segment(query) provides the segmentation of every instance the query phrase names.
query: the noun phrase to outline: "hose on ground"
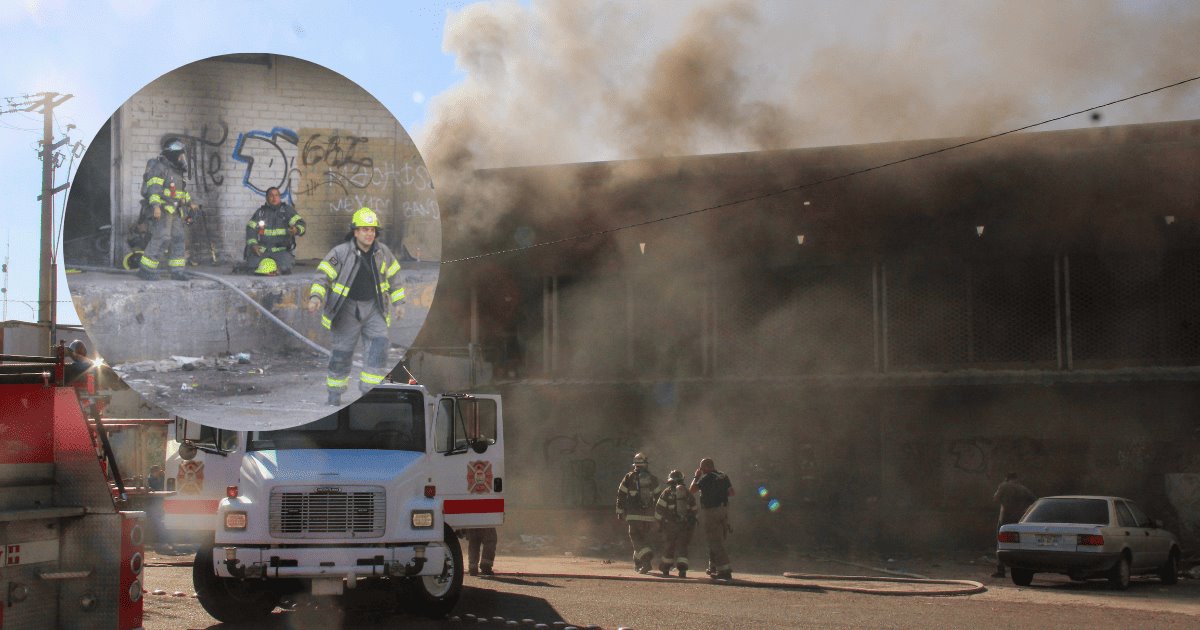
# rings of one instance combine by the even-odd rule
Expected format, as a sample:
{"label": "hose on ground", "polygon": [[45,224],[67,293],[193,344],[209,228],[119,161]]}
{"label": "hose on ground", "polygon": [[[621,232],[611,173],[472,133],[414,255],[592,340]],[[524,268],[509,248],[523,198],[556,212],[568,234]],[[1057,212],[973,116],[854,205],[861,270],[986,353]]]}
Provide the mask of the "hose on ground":
{"label": "hose on ground", "polygon": [[[332,352],[310,340],[288,325],[236,286],[224,279],[214,275],[190,270],[182,270],[183,274],[190,274],[216,282],[232,290],[252,305],[274,323],[315,351],[329,357]],[[70,265],[71,268],[87,271],[128,275],[128,271],[101,267]]]}

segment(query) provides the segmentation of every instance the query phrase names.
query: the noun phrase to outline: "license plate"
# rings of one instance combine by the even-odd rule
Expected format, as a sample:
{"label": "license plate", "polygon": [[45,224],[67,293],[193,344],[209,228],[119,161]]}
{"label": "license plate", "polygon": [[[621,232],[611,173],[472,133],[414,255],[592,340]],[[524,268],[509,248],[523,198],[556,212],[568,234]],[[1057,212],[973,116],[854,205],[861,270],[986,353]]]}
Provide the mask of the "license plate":
{"label": "license plate", "polygon": [[1058,544],[1060,537],[1056,534],[1036,534],[1035,539],[1039,545],[1054,545]]}

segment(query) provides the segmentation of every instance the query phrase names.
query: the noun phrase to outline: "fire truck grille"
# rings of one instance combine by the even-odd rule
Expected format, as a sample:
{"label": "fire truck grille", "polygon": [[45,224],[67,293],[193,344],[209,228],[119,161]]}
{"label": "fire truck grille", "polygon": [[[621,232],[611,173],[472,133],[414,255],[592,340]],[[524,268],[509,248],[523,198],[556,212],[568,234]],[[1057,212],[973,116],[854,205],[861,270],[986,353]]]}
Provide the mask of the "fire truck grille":
{"label": "fire truck grille", "polygon": [[386,504],[384,489],[380,486],[349,489],[295,491],[291,489],[273,491],[270,500],[270,526],[272,535],[287,538],[321,538],[339,535],[349,535],[356,538],[377,537],[384,535]]}

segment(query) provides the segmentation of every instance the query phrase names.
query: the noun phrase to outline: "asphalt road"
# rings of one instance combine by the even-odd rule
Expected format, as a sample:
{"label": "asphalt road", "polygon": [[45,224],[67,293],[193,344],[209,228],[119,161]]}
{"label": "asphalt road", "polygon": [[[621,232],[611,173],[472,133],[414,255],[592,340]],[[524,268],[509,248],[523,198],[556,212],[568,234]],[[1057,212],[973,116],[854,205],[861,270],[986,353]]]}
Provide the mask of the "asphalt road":
{"label": "asphalt road", "polygon": [[[288,628],[465,628],[548,627],[653,628],[671,630],[706,628],[1055,628],[1200,628],[1200,580],[1182,579],[1178,585],[1166,586],[1151,578],[1137,579],[1127,592],[1114,592],[1102,581],[1077,584],[1059,576],[1038,576],[1031,587],[1016,587],[1006,581],[980,577],[979,567],[941,567],[930,577],[980,580],[987,590],[964,596],[896,595],[894,591],[935,587],[822,580],[796,581],[774,574],[739,573],[731,584],[712,583],[703,574],[684,580],[637,575],[619,562],[592,558],[499,556],[495,578],[466,577],[464,595],[450,618],[435,621],[404,614],[375,615],[342,612],[324,603],[294,611],[275,611],[270,624],[253,627]],[[146,573],[146,602],[144,626],[147,630],[186,628],[237,628],[211,619],[192,596],[189,557],[150,558]],[[794,568],[803,573],[830,573],[831,564],[812,563]],[[866,594],[834,590],[847,587],[881,588],[894,594]],[[846,574],[863,575],[871,572],[840,565]]]}

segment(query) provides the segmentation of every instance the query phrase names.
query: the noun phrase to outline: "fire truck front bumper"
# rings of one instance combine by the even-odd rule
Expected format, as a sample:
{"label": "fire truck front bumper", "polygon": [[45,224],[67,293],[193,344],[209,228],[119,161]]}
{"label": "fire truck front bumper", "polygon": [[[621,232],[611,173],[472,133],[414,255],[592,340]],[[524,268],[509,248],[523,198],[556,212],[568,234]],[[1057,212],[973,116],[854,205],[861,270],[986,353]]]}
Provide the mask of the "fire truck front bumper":
{"label": "fire truck front bumper", "polygon": [[433,576],[441,575],[446,569],[447,549],[442,543],[429,545],[330,547],[302,547],[268,548],[241,546],[218,546],[213,552],[214,568],[218,576],[249,579],[302,578],[324,579],[335,578],[345,579],[350,587],[357,578]]}

